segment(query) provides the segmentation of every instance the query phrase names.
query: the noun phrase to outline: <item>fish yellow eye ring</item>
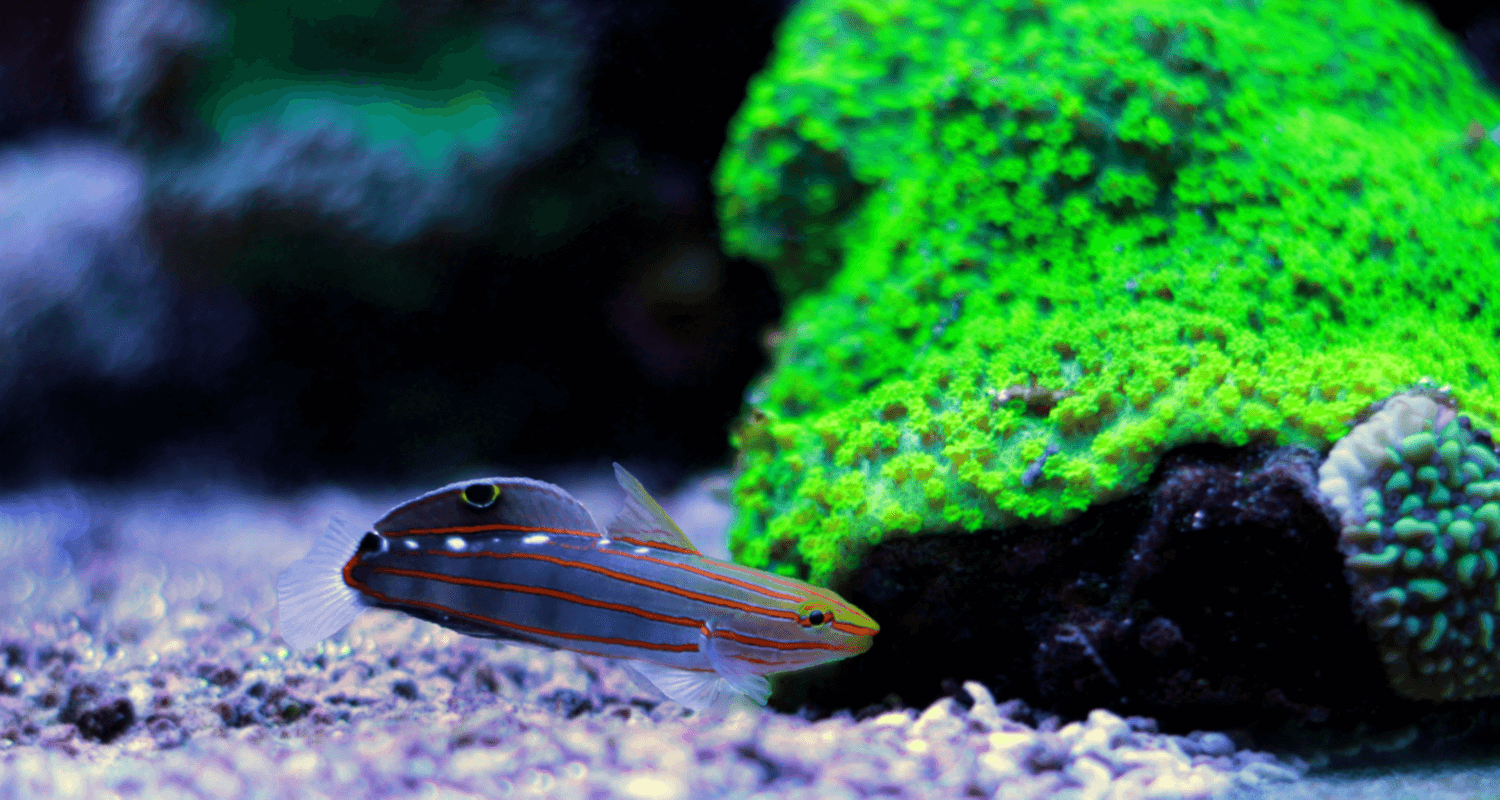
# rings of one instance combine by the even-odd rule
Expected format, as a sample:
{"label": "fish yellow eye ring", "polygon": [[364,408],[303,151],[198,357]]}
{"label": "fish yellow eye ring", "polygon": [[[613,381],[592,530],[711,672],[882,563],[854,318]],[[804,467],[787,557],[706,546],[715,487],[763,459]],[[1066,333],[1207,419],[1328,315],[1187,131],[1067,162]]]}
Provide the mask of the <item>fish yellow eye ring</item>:
{"label": "fish yellow eye ring", "polygon": [[501,491],[499,486],[493,483],[477,482],[464,487],[460,493],[460,498],[466,505],[476,509],[484,509],[490,507],[499,499]]}

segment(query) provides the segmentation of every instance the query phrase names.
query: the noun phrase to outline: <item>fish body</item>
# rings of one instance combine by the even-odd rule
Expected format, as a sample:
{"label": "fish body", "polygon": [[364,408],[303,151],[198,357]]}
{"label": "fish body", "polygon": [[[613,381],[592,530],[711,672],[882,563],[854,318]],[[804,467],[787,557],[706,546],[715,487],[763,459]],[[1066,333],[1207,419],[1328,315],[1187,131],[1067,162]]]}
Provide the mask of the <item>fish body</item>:
{"label": "fish body", "polygon": [[615,464],[616,475],[627,496],[624,506],[609,527],[601,531],[586,509],[559,486],[523,478],[495,478],[453,484],[398,506],[366,532],[355,532],[336,523],[305,558],[289,567],[277,583],[281,634],[294,649],[309,646],[341,629],[368,606],[395,609],[465,633],[620,659],[668,697],[699,710],[741,694],[763,705],[770,692],[765,676],[864,653],[880,628],[870,617],[831,591],[793,579],[702,556],[633,476]]}

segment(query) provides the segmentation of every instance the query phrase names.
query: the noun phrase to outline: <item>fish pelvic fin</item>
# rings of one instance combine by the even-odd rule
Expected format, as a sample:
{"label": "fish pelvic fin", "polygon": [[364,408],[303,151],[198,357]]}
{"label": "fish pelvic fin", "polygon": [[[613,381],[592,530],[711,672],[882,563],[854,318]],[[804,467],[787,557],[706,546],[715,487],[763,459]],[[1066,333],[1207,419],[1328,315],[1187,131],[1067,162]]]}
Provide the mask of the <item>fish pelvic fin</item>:
{"label": "fish pelvic fin", "polygon": [[714,671],[727,686],[735,692],[748,698],[758,705],[763,706],[767,703],[771,690],[769,681],[765,676],[751,672],[733,659],[725,655],[717,644],[721,640],[710,635],[704,647]]}
{"label": "fish pelvic fin", "polygon": [[696,711],[725,708],[736,699],[744,698],[758,706],[765,706],[771,692],[769,681],[765,676],[753,673],[722,652],[711,626],[703,638],[702,647],[708,658],[712,671],[683,670],[638,660],[630,662],[630,666],[666,696]]}
{"label": "fish pelvic fin", "polygon": [[338,632],[355,619],[366,606],[359,592],[344,582],[343,569],[356,552],[364,533],[341,518],[333,517],[328,529],[308,554],[281,573],[277,582],[279,633],[293,650],[302,650]]}
{"label": "fish pelvic fin", "polygon": [[665,696],[697,712],[726,708],[738,698],[746,698],[762,706],[770,692],[769,684],[764,677],[756,676],[764,687],[762,691],[752,683],[747,686],[754,693],[747,693],[716,672],[684,670],[640,660],[631,660],[629,666]]}

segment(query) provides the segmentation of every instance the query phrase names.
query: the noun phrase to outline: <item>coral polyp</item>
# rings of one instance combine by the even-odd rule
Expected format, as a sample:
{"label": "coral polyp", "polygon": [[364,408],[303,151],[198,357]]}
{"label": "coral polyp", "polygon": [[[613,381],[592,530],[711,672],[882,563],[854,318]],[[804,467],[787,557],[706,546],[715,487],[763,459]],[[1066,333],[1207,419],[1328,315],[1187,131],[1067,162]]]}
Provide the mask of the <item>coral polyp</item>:
{"label": "coral polyp", "polygon": [[1500,656],[1497,652],[1496,624],[1500,609],[1500,463],[1491,434],[1451,407],[1446,398],[1401,393],[1337,443],[1319,472],[1320,488],[1339,512],[1342,524],[1340,541],[1357,611],[1366,620],[1393,689],[1412,699],[1453,700],[1500,694]]}

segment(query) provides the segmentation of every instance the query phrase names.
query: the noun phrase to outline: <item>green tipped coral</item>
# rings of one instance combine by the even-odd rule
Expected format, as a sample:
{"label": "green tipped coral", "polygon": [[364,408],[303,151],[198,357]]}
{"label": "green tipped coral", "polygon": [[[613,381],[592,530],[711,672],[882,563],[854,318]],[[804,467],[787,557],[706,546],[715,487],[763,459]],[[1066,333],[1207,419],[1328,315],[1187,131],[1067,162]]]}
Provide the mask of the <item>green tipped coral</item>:
{"label": "green tipped coral", "polygon": [[1427,374],[1446,382],[1476,414],[1497,416],[1500,310],[1493,301],[1500,194],[1500,151],[1480,126],[1500,122],[1500,107],[1421,11],[1381,1],[1202,4],[1185,0],[1123,0],[1109,3],[810,0],[793,9],[770,66],[752,84],[716,176],[728,247],[766,263],[791,299],[770,375],[750,394],[751,411],[736,440],[741,450],[732,546],[743,561],[825,580],[856,563],[862,547],[892,534],[1057,523],[1143,484],[1163,451],[1192,442],[1299,444],[1326,448],[1358,410]]}
{"label": "green tipped coral", "polygon": [[1338,510],[1343,523],[1341,544],[1357,607],[1375,640],[1392,687],[1410,698],[1432,700],[1468,699],[1500,693],[1500,650],[1495,628],[1500,612],[1500,464],[1491,435],[1444,403],[1422,395],[1402,394],[1385,403],[1381,410],[1337,443],[1320,470],[1320,488]]}

